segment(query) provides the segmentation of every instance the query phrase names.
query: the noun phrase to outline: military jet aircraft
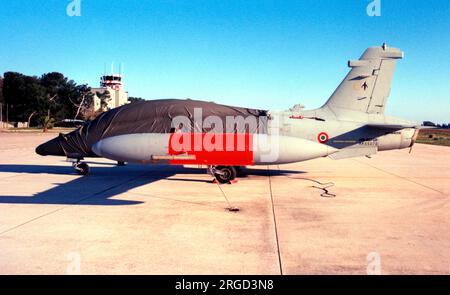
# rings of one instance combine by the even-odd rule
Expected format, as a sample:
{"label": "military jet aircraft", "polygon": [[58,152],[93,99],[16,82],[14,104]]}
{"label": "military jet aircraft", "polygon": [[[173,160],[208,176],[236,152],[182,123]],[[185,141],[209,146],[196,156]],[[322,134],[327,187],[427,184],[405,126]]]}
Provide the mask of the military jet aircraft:
{"label": "military jet aircraft", "polygon": [[85,176],[89,171],[89,166],[81,161],[87,157],[103,157],[123,163],[130,162],[146,164],[167,163],[175,165],[201,165],[221,183],[226,183],[236,179],[236,169],[241,166],[279,164],[304,161],[327,156],[333,159],[339,159],[372,155],[380,151],[412,147],[416,139],[419,127],[416,123],[384,114],[396,61],[404,56],[401,50],[383,45],[379,47],[369,47],[358,60],[348,61],[350,71],[328,100],[322,107],[312,110],[294,110],[282,112],[234,107],[202,101],[169,99],[146,101],[125,105],[108,111],[69,134],[63,134],[37,147],[36,152],[41,155],[64,156],[71,160],[77,172]]}

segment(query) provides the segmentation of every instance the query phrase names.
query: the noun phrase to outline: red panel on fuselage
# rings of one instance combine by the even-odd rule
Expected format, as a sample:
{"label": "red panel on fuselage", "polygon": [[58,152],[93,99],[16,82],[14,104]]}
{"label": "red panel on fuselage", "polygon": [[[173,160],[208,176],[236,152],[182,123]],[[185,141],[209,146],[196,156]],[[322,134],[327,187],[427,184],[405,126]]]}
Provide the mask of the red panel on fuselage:
{"label": "red panel on fuselage", "polygon": [[182,159],[170,160],[170,164],[177,165],[191,164],[202,165],[217,165],[236,166],[253,165],[253,135],[248,133],[172,133],[169,139],[168,150],[169,155],[188,155],[195,156],[195,159]]}

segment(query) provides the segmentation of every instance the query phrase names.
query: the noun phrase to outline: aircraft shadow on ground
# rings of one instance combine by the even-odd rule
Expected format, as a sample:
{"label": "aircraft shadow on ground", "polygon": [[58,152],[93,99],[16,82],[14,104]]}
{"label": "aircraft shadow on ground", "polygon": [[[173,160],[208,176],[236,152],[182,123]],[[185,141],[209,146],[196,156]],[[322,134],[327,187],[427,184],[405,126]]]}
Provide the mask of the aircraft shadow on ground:
{"label": "aircraft shadow on ground", "polygon": [[[205,174],[205,169],[187,168],[179,166],[160,165],[156,166],[133,165],[129,165],[124,167],[115,166],[93,167],[89,176],[79,177],[64,183],[57,183],[56,186],[42,192],[39,192],[31,196],[21,196],[3,195],[0,187],[0,204],[41,204],[64,205],[99,205],[103,206],[134,205],[144,203],[140,201],[111,199],[113,197],[126,192],[134,188],[149,184],[162,179],[168,179],[173,176],[193,174]],[[17,173],[17,175],[13,175],[9,181],[12,182],[14,177],[22,174],[65,175],[76,175],[73,168],[69,166],[37,165],[16,165],[18,164],[4,165],[0,164],[0,172]],[[266,167],[259,169],[252,169],[248,168],[244,169],[244,175],[259,175],[266,176],[289,175],[303,173],[302,171],[273,169],[269,172]],[[210,182],[213,177],[202,180],[185,177],[183,178],[171,178],[172,181],[185,181]],[[25,182],[20,185],[27,186]],[[45,178],[38,181],[45,181]],[[5,177],[4,180],[11,177]]]}

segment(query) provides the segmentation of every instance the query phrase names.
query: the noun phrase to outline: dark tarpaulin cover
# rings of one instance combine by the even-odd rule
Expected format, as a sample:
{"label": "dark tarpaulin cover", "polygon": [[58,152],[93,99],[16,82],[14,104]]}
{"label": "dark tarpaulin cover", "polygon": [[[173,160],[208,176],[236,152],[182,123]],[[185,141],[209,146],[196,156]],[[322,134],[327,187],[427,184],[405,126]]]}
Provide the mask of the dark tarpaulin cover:
{"label": "dark tarpaulin cover", "polygon": [[267,111],[222,105],[211,102],[193,100],[163,99],[159,100],[145,101],[129,104],[116,108],[104,113],[92,121],[72,132],[65,135],[60,135],[57,139],[66,156],[81,157],[93,157],[97,156],[91,150],[92,145],[102,139],[109,137],[127,134],[146,133],[170,133],[172,129],[172,118],[179,116],[184,116],[189,118],[191,126],[183,126],[183,132],[186,128],[192,132],[209,132],[205,128],[200,129],[198,125],[194,126],[194,109],[199,108],[202,112],[202,120],[209,116],[217,116],[223,121],[223,131],[231,131],[226,128],[226,117],[231,116],[231,117],[242,116],[244,119],[252,116],[256,118],[257,125],[248,127],[248,125],[237,127],[234,124],[234,132],[267,133]]}

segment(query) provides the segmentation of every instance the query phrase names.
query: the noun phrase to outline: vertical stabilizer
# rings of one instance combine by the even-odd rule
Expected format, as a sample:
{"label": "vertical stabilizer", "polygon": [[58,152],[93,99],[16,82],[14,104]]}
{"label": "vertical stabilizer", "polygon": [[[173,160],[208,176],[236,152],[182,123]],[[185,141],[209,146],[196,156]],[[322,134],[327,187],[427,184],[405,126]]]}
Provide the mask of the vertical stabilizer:
{"label": "vertical stabilizer", "polygon": [[390,92],[391,86],[391,82],[397,59],[403,58],[403,52],[396,48],[388,48],[386,44],[382,46],[368,48],[358,60],[349,61],[348,65],[351,69],[345,78],[326,103],[325,106],[330,108],[337,116],[349,110],[354,111],[371,114],[383,114]]}

